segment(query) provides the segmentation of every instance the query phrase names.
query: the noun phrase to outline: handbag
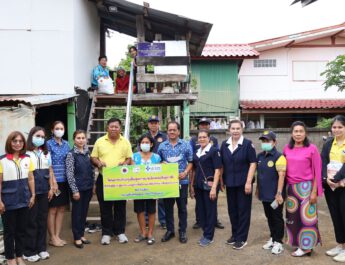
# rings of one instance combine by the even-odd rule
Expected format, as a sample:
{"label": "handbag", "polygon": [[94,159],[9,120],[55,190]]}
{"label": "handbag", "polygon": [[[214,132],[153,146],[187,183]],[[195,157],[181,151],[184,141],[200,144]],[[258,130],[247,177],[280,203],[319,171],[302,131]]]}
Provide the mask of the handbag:
{"label": "handbag", "polygon": [[200,169],[201,169],[204,179],[203,182],[203,189],[207,191],[210,191],[213,185],[213,181],[209,181],[208,178],[213,178],[213,176],[206,177],[206,176],[201,165],[200,161],[198,161]]}

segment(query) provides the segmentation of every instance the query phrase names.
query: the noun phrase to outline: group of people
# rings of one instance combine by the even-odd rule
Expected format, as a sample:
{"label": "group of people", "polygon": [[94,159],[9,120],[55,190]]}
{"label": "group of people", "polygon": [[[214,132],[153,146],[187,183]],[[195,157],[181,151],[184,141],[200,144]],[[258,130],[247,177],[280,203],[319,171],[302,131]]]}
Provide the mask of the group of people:
{"label": "group of people", "polygon": [[[109,70],[107,66],[107,56],[101,55],[98,59],[98,65],[93,68],[91,76],[91,87],[97,90],[101,78],[110,79],[110,75]],[[116,69],[115,90],[112,92],[118,94],[126,94],[128,93],[130,78],[126,71],[126,69],[122,66],[118,66]],[[134,69],[133,92],[135,92],[136,88],[135,84],[136,82],[135,78],[136,76],[137,67],[136,63],[137,49],[135,46],[131,46],[128,51],[129,55],[134,61]]]}
{"label": "group of people", "polygon": [[[71,149],[63,138],[65,127],[61,121],[54,122],[51,128],[52,137],[48,140],[44,129],[37,126],[32,128],[26,140],[22,132],[14,131],[8,136],[5,147],[6,154],[0,157],[0,210],[4,226],[5,257],[10,265],[16,264],[23,265],[25,259],[32,262],[49,258],[46,242],[46,229],[49,235],[49,245],[62,248],[67,242],[60,237],[65,207],[72,201],[72,230],[75,247],[80,248],[91,243],[84,235],[87,212],[93,192],[97,195],[100,211],[102,230],[101,244],[108,245],[114,234],[120,243],[129,242],[125,233],[126,223],[126,201],[105,201],[103,193],[103,168],[127,165],[145,165],[161,163],[178,163],[179,185],[179,197],[158,199],[159,222],[167,230],[160,242],[166,242],[175,237],[174,206],[176,202],[178,211],[178,238],[181,243],[187,243],[187,206],[188,196],[196,199],[196,227],[202,227],[202,234],[198,243],[204,248],[214,241],[215,228],[220,225],[217,215],[217,201],[219,191],[226,191],[229,218],[231,223],[231,233],[226,243],[238,250],[246,247],[250,224],[253,193],[262,202],[271,237],[262,247],[276,254],[282,253],[284,230],[283,205],[286,201],[286,219],[285,224],[288,244],[296,248],[291,255],[295,257],[311,255],[313,248],[322,242],[318,228],[317,200],[324,192],[333,222],[337,246],[325,252],[336,261],[345,262],[345,166],[345,116],[337,115],[332,122],[332,136],[325,143],[320,156],[316,146],[309,141],[305,124],[299,121],[292,123],[291,138],[281,153],[276,148],[277,139],[274,131],[264,131],[260,137],[262,151],[257,154],[251,141],[243,137],[243,123],[239,120],[232,120],[229,125],[230,137],[219,146],[217,139],[209,134],[210,121],[204,118],[199,121],[199,133],[188,142],[180,138],[180,124],[173,120],[167,124],[167,135],[159,131],[159,120],[157,116],[151,116],[148,121],[149,131],[139,138],[137,147],[138,151],[133,154],[130,142],[121,135],[121,120],[112,117],[107,123],[107,133],[96,141],[91,154],[87,149],[85,132],[79,129],[73,133],[74,145]],[[153,199],[134,200],[134,211],[137,215],[139,231],[133,242],[139,243],[143,241],[150,245],[155,244],[154,231],[157,201]],[[256,192],[252,190],[256,172],[257,178]],[[100,172],[95,180],[95,167]]]}

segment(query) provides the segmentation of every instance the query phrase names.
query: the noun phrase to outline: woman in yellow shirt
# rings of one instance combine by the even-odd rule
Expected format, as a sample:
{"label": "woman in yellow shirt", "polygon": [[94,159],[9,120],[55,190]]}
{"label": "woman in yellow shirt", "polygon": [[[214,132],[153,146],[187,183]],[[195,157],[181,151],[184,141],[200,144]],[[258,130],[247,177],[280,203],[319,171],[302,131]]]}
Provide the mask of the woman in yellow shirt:
{"label": "woman in yellow shirt", "polygon": [[323,184],[325,191],[325,195],[327,203],[331,216],[334,228],[335,235],[338,245],[325,253],[329,256],[332,256],[334,261],[345,262],[345,179],[345,165],[344,167],[345,159],[345,117],[341,115],[338,115],[333,118],[331,126],[332,133],[334,137],[329,138],[323,147],[321,157],[322,155],[322,170]]}

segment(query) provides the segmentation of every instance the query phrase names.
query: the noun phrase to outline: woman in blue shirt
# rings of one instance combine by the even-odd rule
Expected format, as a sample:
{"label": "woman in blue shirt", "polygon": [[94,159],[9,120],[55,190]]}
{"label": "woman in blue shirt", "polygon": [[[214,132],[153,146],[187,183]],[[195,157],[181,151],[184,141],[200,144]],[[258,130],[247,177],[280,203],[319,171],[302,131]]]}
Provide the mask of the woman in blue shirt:
{"label": "woman in blue shirt", "polygon": [[202,130],[198,134],[198,142],[200,147],[194,154],[193,160],[195,171],[195,182],[192,178],[190,183],[195,183],[195,191],[192,185],[191,188],[191,193],[195,192],[195,196],[198,206],[197,208],[200,224],[203,230],[203,235],[199,241],[199,245],[204,247],[207,246],[213,242],[215,227],[217,220],[217,192],[220,173],[222,165],[220,154],[217,148],[210,143],[210,137],[208,131]]}
{"label": "woman in blue shirt", "polygon": [[64,246],[66,243],[66,241],[61,239],[60,235],[62,228],[65,206],[69,204],[69,196],[68,185],[66,175],[65,162],[67,154],[70,149],[68,142],[62,139],[65,129],[63,122],[59,121],[55,121],[51,128],[53,135],[51,139],[47,141],[47,148],[51,155],[52,161],[52,166],[55,178],[57,182],[57,190],[49,204],[48,221],[48,230],[50,237],[49,244],[53,246],[60,247]]}
{"label": "woman in blue shirt", "polygon": [[222,159],[223,169],[223,182],[226,187],[228,210],[229,215],[232,226],[232,236],[227,240],[227,244],[233,245],[233,248],[239,250],[246,246],[250,223],[252,198],[252,182],[256,167],[256,153],[253,145],[251,141],[243,137],[243,123],[239,120],[232,120],[229,125],[230,138],[222,143],[220,151]]}
{"label": "woman in blue shirt", "polygon": [[70,189],[72,192],[72,230],[74,238],[74,245],[78,248],[83,248],[84,244],[90,244],[91,242],[84,237],[84,233],[89,204],[92,197],[92,190],[94,183],[94,173],[90,158],[90,154],[86,142],[86,133],[82,130],[76,130],[73,135],[74,143],[73,149],[67,154],[66,161],[66,173]]}
{"label": "woman in blue shirt", "polygon": [[[151,245],[155,243],[155,240],[153,236],[153,231],[155,222],[156,204],[156,200],[152,199],[145,199],[141,200],[134,200],[134,210],[136,214],[137,212],[137,217],[140,229],[140,234],[133,240],[137,243],[147,239],[147,245]],[[160,156],[152,151],[154,144],[154,139],[149,135],[144,135],[140,137],[138,142],[140,151],[133,154],[133,164],[137,165],[141,165],[160,164],[161,160]],[[148,216],[148,230],[146,234],[145,210],[147,210]]]}

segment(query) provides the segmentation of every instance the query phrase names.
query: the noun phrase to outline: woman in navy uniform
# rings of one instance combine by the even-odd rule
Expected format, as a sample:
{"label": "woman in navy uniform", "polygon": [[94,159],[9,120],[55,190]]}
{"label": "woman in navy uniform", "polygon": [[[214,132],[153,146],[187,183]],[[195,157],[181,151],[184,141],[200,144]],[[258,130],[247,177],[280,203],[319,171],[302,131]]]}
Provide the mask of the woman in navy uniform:
{"label": "woman in navy uniform", "polygon": [[4,229],[4,235],[5,255],[8,265],[21,265],[25,264],[23,260],[23,255],[25,235],[25,231],[27,224],[28,209],[34,205],[35,199],[35,186],[33,172],[34,166],[29,156],[25,154],[26,152],[26,142],[24,136],[21,132],[15,131],[7,137],[5,148],[6,154],[0,157],[0,190],[1,194],[0,205],[0,215],[1,213]]}
{"label": "woman in navy uniform", "polygon": [[282,241],[284,234],[283,205],[284,200],[282,195],[284,188],[284,182],[286,170],[286,160],[282,153],[278,152],[276,148],[276,136],[274,132],[265,130],[258,140],[262,140],[261,147],[263,152],[259,153],[257,158],[258,162],[257,169],[257,179],[258,181],[256,191],[256,195],[263,205],[266,218],[268,222],[271,237],[263,247],[263,249],[270,250],[272,254],[280,254],[283,250]]}
{"label": "woman in navy uniform", "polygon": [[46,136],[44,128],[37,126],[31,129],[28,136],[27,147],[27,153],[33,162],[35,169],[33,172],[35,181],[35,185],[36,201],[33,207],[29,210],[24,253],[24,259],[25,259],[31,262],[35,262],[41,259],[43,260],[49,258],[49,254],[47,250],[46,238],[47,232],[48,202],[52,199],[57,186],[53,171],[51,164],[51,157],[46,145]]}
{"label": "woman in navy uniform", "polygon": [[92,191],[94,183],[94,171],[91,163],[89,150],[86,144],[86,133],[82,130],[76,130],[73,135],[74,142],[74,146],[67,155],[66,160],[66,173],[69,186],[72,193],[72,229],[74,240],[74,245],[78,248],[83,248],[84,244],[90,244],[91,242],[84,237],[84,233],[86,220],[90,201],[92,197]]}
{"label": "woman in navy uniform", "polygon": [[243,123],[239,120],[232,120],[229,125],[230,138],[222,143],[220,151],[223,167],[223,182],[226,187],[228,210],[229,215],[232,226],[232,236],[227,240],[227,244],[232,245],[234,249],[241,249],[247,244],[247,240],[250,224],[252,197],[252,182],[256,167],[256,155],[254,147],[251,141],[243,137]]}
{"label": "woman in navy uniform", "polygon": [[198,206],[198,215],[200,219],[200,224],[203,230],[203,234],[199,242],[200,246],[206,247],[213,242],[215,227],[217,220],[217,191],[221,168],[222,167],[220,154],[217,148],[210,143],[210,137],[208,131],[202,130],[198,132],[198,143],[200,144],[200,148],[193,154],[193,161],[195,173],[195,181],[190,180],[195,183],[195,190],[191,184],[191,192],[194,193]]}

